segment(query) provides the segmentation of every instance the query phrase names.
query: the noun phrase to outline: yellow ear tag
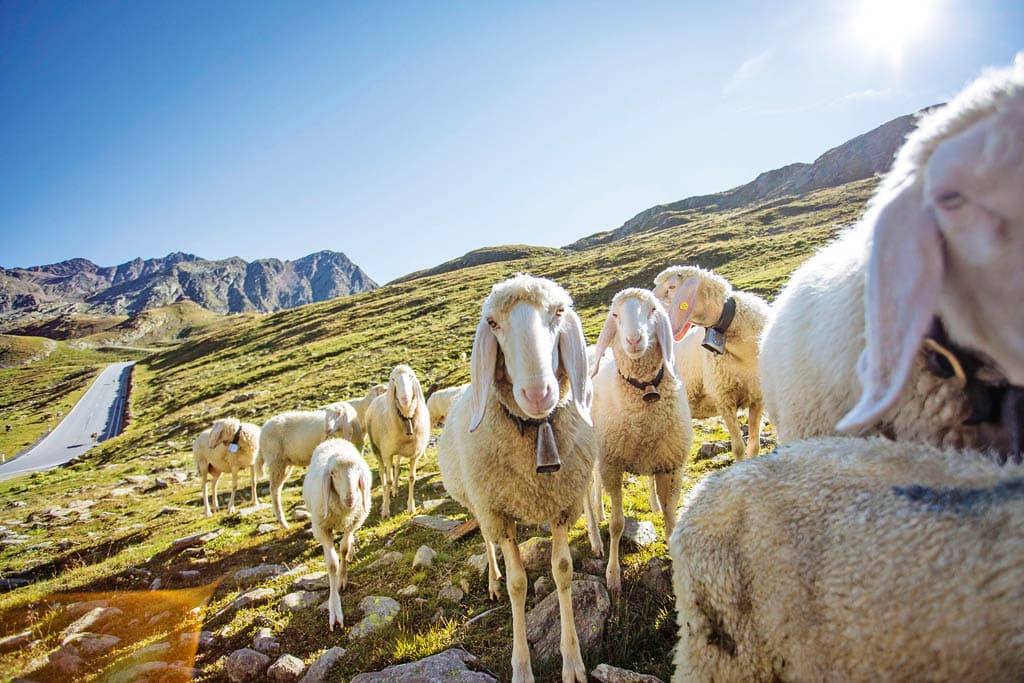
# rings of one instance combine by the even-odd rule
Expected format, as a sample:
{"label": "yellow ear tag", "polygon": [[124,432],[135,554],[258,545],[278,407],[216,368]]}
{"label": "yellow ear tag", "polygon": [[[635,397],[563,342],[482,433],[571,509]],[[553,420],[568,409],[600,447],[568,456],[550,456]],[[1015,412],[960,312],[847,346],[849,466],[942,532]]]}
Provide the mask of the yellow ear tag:
{"label": "yellow ear tag", "polygon": [[689,303],[684,301],[684,302],[680,303],[679,308],[679,310],[684,310],[682,311],[688,310],[689,306]]}

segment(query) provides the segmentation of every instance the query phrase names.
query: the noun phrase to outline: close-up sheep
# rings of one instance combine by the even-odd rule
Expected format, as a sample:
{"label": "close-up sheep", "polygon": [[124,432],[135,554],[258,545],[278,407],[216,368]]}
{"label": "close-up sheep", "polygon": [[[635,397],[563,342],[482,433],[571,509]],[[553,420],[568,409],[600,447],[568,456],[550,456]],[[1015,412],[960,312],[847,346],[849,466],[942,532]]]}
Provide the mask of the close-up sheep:
{"label": "close-up sheep", "polygon": [[590,415],[591,390],[583,329],[567,291],[550,280],[519,274],[495,285],[483,304],[471,355],[471,385],[451,407],[438,447],[438,461],[446,491],[473,514],[485,540],[488,563],[489,592],[495,599],[499,595],[495,543],[500,544],[505,566],[513,622],[512,679],[515,683],[534,681],[525,623],[525,604],[528,582],[517,542],[517,524],[550,523],[552,540],[551,565],[560,607],[562,683],[587,680],[574,620],[570,585],[573,563],[568,544],[568,531],[587,504],[596,450]]}
{"label": "close-up sheep", "polygon": [[430,395],[427,399],[427,405],[431,420],[431,427],[439,424],[443,424],[451,407],[454,402],[465,390],[470,385],[466,384],[437,390]]}
{"label": "close-up sheep", "polygon": [[414,488],[417,463],[426,450],[430,434],[430,417],[419,381],[414,371],[408,365],[399,365],[392,370],[386,390],[371,403],[366,412],[365,432],[371,448],[377,459],[382,491],[381,518],[390,517],[390,500],[397,492],[400,468],[403,459],[408,460],[408,486],[407,509],[410,514],[415,512]]}
{"label": "close-up sheep", "polygon": [[1024,57],[1019,56],[1013,66],[984,74],[947,104],[923,115],[875,193],[862,219],[843,236],[797,269],[773,305],[773,319],[765,329],[761,346],[761,369],[767,409],[776,424],[779,442],[841,432],[882,435],[946,446],[991,449],[1018,460],[1022,451],[1024,363],[1024,310],[1014,304],[1024,293],[1024,194]]}
{"label": "close-up sheep", "polygon": [[320,408],[327,414],[326,421],[326,431],[337,435],[353,444],[358,451],[362,451],[364,444],[364,430],[356,408],[349,401],[339,401]]}
{"label": "close-up sheep", "polygon": [[[629,288],[615,295],[597,342],[592,413],[598,449],[598,471],[611,500],[609,523],[609,552],[605,579],[609,592],[617,598],[621,593],[619,546],[624,526],[622,491],[624,473],[653,475],[659,504],[664,515],[666,536],[674,526],[683,477],[683,469],[690,451],[693,431],[685,388],[675,374],[674,344],[668,314],[652,293],[645,289]],[[613,359],[602,358],[606,349],[612,349]]]}
{"label": "close-up sheep", "polygon": [[241,422],[233,417],[216,420],[211,427],[198,435],[193,443],[193,457],[197,472],[202,482],[201,493],[205,516],[212,516],[207,486],[208,476],[212,483],[213,511],[220,510],[217,498],[217,485],[222,474],[230,471],[232,478],[232,488],[227,511],[233,514],[235,510],[235,497],[237,489],[238,472],[246,468],[250,468],[251,480],[251,500],[253,505],[258,505],[257,490],[257,470],[256,463],[260,429],[257,425]]}

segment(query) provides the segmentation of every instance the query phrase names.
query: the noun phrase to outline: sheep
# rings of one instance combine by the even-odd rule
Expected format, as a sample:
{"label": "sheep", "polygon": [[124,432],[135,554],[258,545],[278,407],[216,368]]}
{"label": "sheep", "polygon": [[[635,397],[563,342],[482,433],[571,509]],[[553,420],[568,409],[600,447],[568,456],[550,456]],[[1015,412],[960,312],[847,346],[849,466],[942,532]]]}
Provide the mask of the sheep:
{"label": "sheep", "polygon": [[[730,434],[733,455],[736,460],[759,453],[763,402],[758,364],[758,348],[761,332],[769,316],[769,306],[762,298],[750,293],[734,290],[729,282],[712,271],[694,266],[671,266],[656,276],[654,294],[666,305],[680,346],[677,350],[677,365],[687,386],[692,417],[700,419],[721,415]],[[683,337],[691,323],[706,328],[709,336],[721,331],[719,354],[701,346],[695,336]],[[737,413],[742,408],[748,408],[748,439],[745,445]],[[716,346],[707,338],[705,344]],[[728,320],[730,308],[733,317]]]}
{"label": "sheep", "polygon": [[232,476],[232,490],[228,507],[229,513],[234,513],[239,470],[249,467],[251,472],[251,498],[254,506],[258,504],[256,486],[257,482],[255,462],[259,443],[259,426],[249,423],[244,423],[234,418],[223,418],[215,421],[210,428],[203,431],[193,442],[193,455],[198,475],[202,481],[202,494],[205,516],[212,516],[208,497],[207,480],[208,475],[212,479],[213,511],[219,511],[219,504],[217,498],[217,486],[222,473],[230,472]]}
{"label": "sheep", "polygon": [[1020,680],[1024,675],[1024,651],[1020,646],[1024,616],[1024,467],[998,467],[981,453],[939,449],[914,442],[894,442],[881,438],[827,437],[780,446],[778,453],[753,459],[708,476],[687,495],[670,543],[679,635],[673,681],[799,681]]}
{"label": "sheep", "polygon": [[366,412],[365,430],[372,451],[377,459],[382,488],[381,518],[390,517],[390,497],[396,493],[401,459],[409,458],[409,484],[407,508],[410,514],[415,513],[414,486],[417,462],[426,450],[430,434],[430,417],[420,384],[414,371],[408,365],[398,365],[391,372],[385,393],[373,400]]}
{"label": "sheep", "polygon": [[365,415],[367,409],[374,399],[384,394],[387,388],[386,384],[376,384],[371,387],[363,398],[357,399],[351,399],[347,401],[356,409],[360,424],[365,426]]}
{"label": "sheep", "polygon": [[[314,451],[303,484],[303,498],[311,515],[312,534],[323,546],[329,584],[328,610],[330,631],[336,623],[340,629],[344,627],[340,595],[347,582],[347,565],[354,557],[353,535],[364,523],[370,511],[372,476],[366,461],[352,443],[346,440],[334,438],[323,442]],[[334,532],[342,532],[340,561],[334,543]]]}
{"label": "sheep", "polygon": [[[659,502],[664,515],[666,537],[673,529],[682,483],[684,466],[691,447],[693,431],[686,391],[675,374],[674,344],[668,315],[654,295],[646,289],[630,288],[616,293],[598,339],[595,365],[591,374],[594,379],[594,398],[592,412],[598,449],[598,466],[602,482],[612,500],[609,522],[609,559],[606,571],[606,583],[611,596],[618,598],[621,593],[621,573],[618,550],[624,525],[622,502],[622,478],[624,472],[654,476]],[[602,363],[604,350],[611,347],[614,359]]]}
{"label": "sheep", "polygon": [[354,445],[358,451],[362,451],[364,444],[364,436],[362,424],[359,418],[357,409],[348,401],[339,401],[320,408],[327,413],[327,422],[333,421],[332,433],[337,433]]}
{"label": "sheep", "polygon": [[283,529],[289,528],[283,512],[281,501],[281,490],[293,466],[308,466],[313,452],[318,445],[335,434],[340,425],[335,414],[322,410],[312,411],[289,411],[270,418],[263,426],[259,438],[259,452],[256,462],[257,471],[262,477],[265,465],[269,471],[270,491],[276,519]]}
{"label": "sheep", "polygon": [[832,433],[879,434],[941,446],[995,450],[1000,458],[1021,456],[1021,386],[1024,382],[1024,308],[1014,305],[1024,292],[1024,194],[1024,57],[1021,53],[1011,67],[986,73],[947,104],[926,114],[898,152],[892,168],[879,185],[859,223],[796,270],[774,304],[774,319],[765,329],[761,343],[763,384],[768,411],[773,417],[780,442]]}
{"label": "sheep", "polygon": [[427,400],[427,405],[431,419],[431,426],[435,425],[439,423],[443,424],[453,402],[469,385],[466,384],[438,390],[431,394]]}
{"label": "sheep", "polygon": [[494,542],[500,542],[507,572],[507,587],[512,607],[513,639],[511,662],[514,682],[534,681],[525,629],[525,605],[527,578],[516,540],[516,525],[550,522],[552,537],[552,572],[560,605],[562,682],[587,681],[574,621],[571,595],[572,561],[568,545],[568,529],[586,507],[589,521],[593,519],[588,492],[597,451],[589,411],[592,396],[582,326],[567,292],[551,280],[519,274],[495,285],[483,304],[471,354],[471,386],[453,403],[438,444],[438,462],[446,491],[469,510],[480,525],[487,552],[490,597],[499,598],[499,577]]}

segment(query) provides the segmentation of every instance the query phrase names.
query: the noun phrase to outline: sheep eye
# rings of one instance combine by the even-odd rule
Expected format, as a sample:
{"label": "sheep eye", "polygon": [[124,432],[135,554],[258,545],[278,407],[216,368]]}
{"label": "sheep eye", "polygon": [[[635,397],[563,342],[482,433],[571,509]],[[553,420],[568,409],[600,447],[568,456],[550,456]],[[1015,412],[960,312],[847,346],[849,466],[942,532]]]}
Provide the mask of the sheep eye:
{"label": "sheep eye", "polygon": [[492,330],[498,329],[498,325],[494,319],[492,318],[488,318],[487,323]]}
{"label": "sheep eye", "polygon": [[937,202],[943,209],[952,210],[959,208],[966,203],[966,198],[962,196],[959,192],[954,191],[950,191],[939,196]]}
{"label": "sheep eye", "polygon": [[560,318],[564,315],[565,311],[565,307],[563,306],[559,306],[557,310],[555,312],[555,316]]}

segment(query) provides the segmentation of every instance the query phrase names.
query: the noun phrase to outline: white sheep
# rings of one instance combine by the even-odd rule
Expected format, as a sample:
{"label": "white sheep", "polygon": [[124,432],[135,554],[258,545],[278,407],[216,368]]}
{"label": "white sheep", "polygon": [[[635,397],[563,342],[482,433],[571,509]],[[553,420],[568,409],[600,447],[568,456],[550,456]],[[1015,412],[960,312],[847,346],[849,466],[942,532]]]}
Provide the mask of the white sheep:
{"label": "white sheep", "polygon": [[232,489],[228,509],[230,513],[235,513],[235,497],[237,489],[238,471],[247,467],[251,470],[251,498],[254,505],[258,504],[256,487],[257,482],[255,461],[257,457],[260,429],[257,425],[241,422],[234,418],[223,418],[215,421],[211,427],[201,433],[193,442],[193,455],[197,471],[202,481],[202,494],[205,516],[211,516],[207,485],[207,476],[212,480],[213,510],[218,512],[217,486],[222,473],[230,472],[232,476]]}
{"label": "white sheep", "polygon": [[[322,544],[329,582],[328,608],[330,629],[344,626],[340,594],[347,584],[347,565],[354,557],[353,535],[362,525],[370,512],[372,476],[367,463],[352,443],[343,439],[328,439],[314,450],[303,484],[303,498],[310,512],[313,536]],[[334,543],[334,535],[337,531],[342,534],[340,562]]]}
{"label": "white sheep", "polygon": [[572,561],[568,545],[568,529],[589,505],[588,491],[597,454],[588,410],[593,391],[589,381],[582,325],[565,290],[550,280],[520,274],[495,285],[483,305],[471,355],[471,387],[454,402],[438,444],[438,461],[446,490],[478,520],[487,550],[490,596],[499,596],[495,542],[500,542],[507,572],[507,587],[513,611],[512,681],[534,681],[525,629],[525,602],[528,581],[516,540],[516,525],[550,522],[552,537],[551,565],[560,607],[563,682],[587,681],[574,621],[571,595]]}
{"label": "white sheep", "polygon": [[[655,279],[655,293],[669,312],[679,344],[676,349],[676,367],[687,386],[692,418],[701,419],[721,415],[730,434],[733,455],[736,460],[759,453],[763,401],[759,371],[758,349],[761,333],[769,314],[769,306],[763,299],[751,293],[734,290],[729,282],[712,271],[693,266],[674,266],[664,269]],[[708,329],[708,335],[722,333],[720,354],[702,347],[700,336],[685,333],[691,324]],[[745,445],[737,410],[748,408],[748,439]]]}
{"label": "white sheep", "polygon": [[269,471],[270,491],[276,519],[283,528],[289,528],[281,504],[281,490],[293,466],[308,467],[313,452],[318,445],[335,434],[339,426],[335,414],[322,410],[312,411],[289,411],[270,418],[263,426],[259,438],[259,452],[256,462],[257,472],[262,476],[265,466]]}
{"label": "white sheep", "polygon": [[[624,524],[622,501],[623,472],[654,476],[658,500],[664,513],[666,537],[673,529],[682,483],[684,466],[691,447],[693,430],[685,388],[675,374],[674,344],[668,314],[649,290],[629,288],[615,295],[597,343],[592,414],[598,449],[598,469],[611,500],[611,514],[609,520],[609,560],[606,572],[607,587],[614,597],[621,595],[621,574],[618,551]],[[612,348],[613,360],[603,358],[604,350]]]}
{"label": "white sheep", "polygon": [[399,365],[392,370],[385,393],[374,400],[366,410],[365,431],[372,451],[377,459],[382,488],[381,518],[390,517],[390,497],[396,494],[401,460],[406,457],[409,461],[407,510],[410,514],[415,512],[414,485],[418,460],[426,450],[430,434],[430,417],[418,378],[412,368],[406,365]]}
{"label": "white sheep", "polygon": [[367,393],[363,398],[355,399],[349,399],[348,403],[352,405],[356,410],[360,424],[365,426],[365,415],[367,409],[374,399],[384,394],[387,388],[387,384],[376,384],[369,389]]}
{"label": "white sheep", "polygon": [[436,391],[427,398],[427,405],[431,419],[431,425],[443,424],[453,403],[458,397],[469,385],[465,384],[457,386],[441,389]]}
{"label": "white sheep", "polygon": [[364,445],[364,436],[362,424],[359,418],[357,409],[348,401],[339,401],[320,408],[327,413],[327,423],[333,423],[332,431],[350,442],[361,452]]}
{"label": "white sheep", "polygon": [[980,453],[937,449],[928,445],[875,438],[828,437],[797,442],[706,477],[686,497],[670,542],[679,631],[673,681],[998,681],[1024,679],[1024,467],[999,467]]}
{"label": "white sheep", "polygon": [[986,73],[944,106],[925,114],[900,150],[858,225],[796,270],[774,305],[774,320],[765,329],[761,345],[763,382],[767,407],[774,420],[780,442],[843,431],[860,434],[875,433],[944,446],[987,448],[1018,458],[1021,450],[1022,394],[1024,382],[1024,310],[1015,304],[1024,293],[1024,163],[1024,54],[1011,67]]}

